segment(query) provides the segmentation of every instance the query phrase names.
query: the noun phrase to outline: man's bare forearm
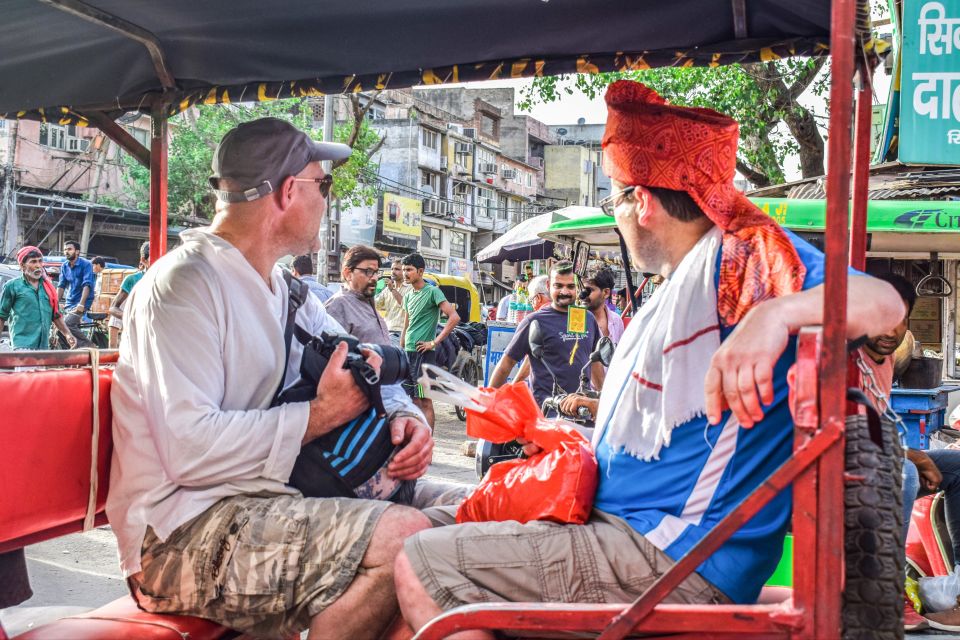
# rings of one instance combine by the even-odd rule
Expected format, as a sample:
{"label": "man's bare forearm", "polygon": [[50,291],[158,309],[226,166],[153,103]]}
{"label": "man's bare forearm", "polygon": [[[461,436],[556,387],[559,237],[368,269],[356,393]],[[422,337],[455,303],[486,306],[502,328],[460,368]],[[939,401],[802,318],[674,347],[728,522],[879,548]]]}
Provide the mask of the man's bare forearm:
{"label": "man's bare forearm", "polygon": [[517,362],[508,356],[504,355],[499,362],[492,375],[491,374],[490,385],[493,388],[497,388],[505,384],[510,372],[516,363]]}
{"label": "man's bare forearm", "polygon": [[440,334],[436,337],[435,343],[441,342],[447,338],[453,330],[459,323],[459,314],[453,313],[448,319]]}
{"label": "man's bare forearm", "polygon": [[[905,315],[906,309],[899,295],[891,285],[883,281],[867,276],[850,276],[848,280],[847,303],[847,339],[855,339],[865,336],[876,336],[887,332],[897,325]],[[775,305],[778,314],[787,322],[791,333],[796,333],[801,327],[823,325],[824,285],[820,285],[805,291],[767,301],[763,304]]]}
{"label": "man's bare forearm", "polygon": [[[72,335],[69,329],[66,325],[64,320],[62,316],[61,316],[52,321],[60,333],[65,337]],[[0,331],[2,331],[2,322],[0,322]]]}
{"label": "man's bare forearm", "polygon": [[86,302],[89,296],[91,290],[89,285],[85,285],[82,290],[81,297],[80,301],[78,306],[82,309],[86,309]]}

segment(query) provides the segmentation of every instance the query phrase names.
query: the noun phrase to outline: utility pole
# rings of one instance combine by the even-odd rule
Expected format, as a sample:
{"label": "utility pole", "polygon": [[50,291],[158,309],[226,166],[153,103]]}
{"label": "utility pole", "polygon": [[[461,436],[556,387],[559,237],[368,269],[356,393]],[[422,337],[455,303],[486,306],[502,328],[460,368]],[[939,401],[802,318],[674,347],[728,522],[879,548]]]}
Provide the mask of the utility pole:
{"label": "utility pole", "polygon": [[3,191],[0,195],[0,256],[8,255],[16,248],[18,228],[18,218],[16,212],[16,194],[14,182],[14,170],[18,132],[18,120],[9,120],[8,125],[6,161],[4,167],[4,176]]}
{"label": "utility pole", "polygon": [[[333,214],[333,208],[328,200],[326,214],[323,219],[321,226],[320,254],[317,263],[317,276],[319,282],[326,284],[328,279],[328,260],[331,225],[330,221]],[[323,142],[333,142],[334,116],[334,96],[327,93],[324,97],[323,126]],[[332,170],[332,161],[323,161],[322,166],[325,173],[329,174]]]}
{"label": "utility pole", "polygon": [[[89,190],[89,200],[91,204],[96,204],[98,200],[99,189],[103,175],[105,162],[110,150],[111,142],[109,139],[102,135],[97,137],[100,142],[97,152],[96,168],[93,180]],[[91,208],[85,214],[80,243],[81,243],[81,253],[86,255],[88,251],[90,236],[91,236],[93,219],[94,215]]]}

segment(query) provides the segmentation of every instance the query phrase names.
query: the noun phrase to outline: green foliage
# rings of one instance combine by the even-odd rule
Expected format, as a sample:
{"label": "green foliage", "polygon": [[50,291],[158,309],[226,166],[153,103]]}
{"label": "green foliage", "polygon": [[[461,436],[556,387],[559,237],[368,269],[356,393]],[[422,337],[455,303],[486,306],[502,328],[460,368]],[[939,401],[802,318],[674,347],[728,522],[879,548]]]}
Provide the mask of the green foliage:
{"label": "green foliage", "polygon": [[[702,67],[662,68],[636,71],[535,78],[529,88],[523,90],[519,107],[526,111],[539,102],[551,102],[579,92],[593,99],[601,96],[609,84],[620,79],[636,80],[648,85],[674,104],[710,108],[729,115],[740,123],[741,140],[739,160],[774,183],[784,182],[783,163],[788,156],[802,152],[801,145],[784,127],[777,127],[792,110],[803,109],[793,96],[784,96],[784,90],[816,72],[818,63],[815,59],[793,58],[751,65],[732,65],[710,68]],[[814,93],[823,96],[826,86],[821,77],[811,85]]]}
{"label": "green foliage", "polygon": [[[322,140],[322,129],[312,127],[312,111],[305,99],[289,99],[266,102],[223,105],[201,105],[172,119],[170,125],[172,134],[168,155],[168,205],[172,222],[185,215],[209,219],[214,214],[214,198],[208,183],[213,153],[219,140],[230,130],[240,123],[263,117],[276,117],[288,120],[316,140]],[[346,207],[372,203],[376,196],[375,189],[359,180],[369,165],[368,150],[379,142],[379,136],[363,120],[350,160],[334,169],[335,184],[333,193]],[[149,209],[149,170],[124,153],[125,196],[130,205],[141,210]],[[348,141],[354,123],[349,122],[335,128],[334,140],[341,142]]]}

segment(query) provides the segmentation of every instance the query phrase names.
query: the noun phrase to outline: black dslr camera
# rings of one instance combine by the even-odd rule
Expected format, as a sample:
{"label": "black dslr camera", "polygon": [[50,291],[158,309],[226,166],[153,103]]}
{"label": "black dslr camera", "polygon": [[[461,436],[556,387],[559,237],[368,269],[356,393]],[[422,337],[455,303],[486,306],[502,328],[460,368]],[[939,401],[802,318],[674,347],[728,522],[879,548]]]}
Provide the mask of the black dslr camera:
{"label": "black dslr camera", "polygon": [[[298,381],[279,394],[274,404],[309,401],[315,399],[320,378],[336,348],[342,341],[348,344],[348,352],[344,365],[352,374],[356,384],[368,397],[371,407],[360,415],[303,446],[293,468],[288,483],[302,492],[307,497],[349,497],[389,500],[408,505],[412,499],[416,481],[395,480],[387,472],[387,465],[398,448],[393,444],[381,393],[381,385],[392,385],[409,377],[409,363],[404,351],[393,346],[361,343],[352,335],[326,332],[312,337],[297,326],[293,332],[304,347]],[[380,374],[365,361],[361,349],[370,349],[382,357]]]}
{"label": "black dslr camera", "polygon": [[[379,345],[359,342],[354,336],[347,334],[322,332],[320,336],[311,337],[307,340],[301,340],[305,346],[300,368],[301,377],[295,384],[281,393],[278,398],[278,404],[313,400],[316,396],[316,390],[321,376],[336,348],[342,341],[348,344],[348,350],[344,368],[350,370],[357,385],[364,391],[380,415],[384,413],[379,393],[379,386],[395,384],[409,378],[409,364],[405,351],[391,345]],[[378,354],[383,359],[379,375],[365,360],[362,349],[368,349]]]}

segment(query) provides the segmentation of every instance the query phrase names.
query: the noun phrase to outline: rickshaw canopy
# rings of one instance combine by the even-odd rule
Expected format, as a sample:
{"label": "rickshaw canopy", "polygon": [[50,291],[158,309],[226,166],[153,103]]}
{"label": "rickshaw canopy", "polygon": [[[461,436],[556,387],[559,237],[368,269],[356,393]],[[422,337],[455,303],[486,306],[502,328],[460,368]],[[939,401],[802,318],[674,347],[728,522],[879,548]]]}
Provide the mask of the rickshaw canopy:
{"label": "rickshaw canopy", "polygon": [[147,111],[157,101],[171,115],[193,104],[262,100],[415,85],[672,65],[709,65],[827,53],[831,8],[829,0],[758,0],[747,3],[688,0],[667,4],[647,1],[626,3],[615,0],[551,0],[519,2],[512,0],[403,0],[387,3],[370,0],[280,0],[266,4],[258,0],[164,0],[11,0],[5,3],[0,31],[0,115],[85,125],[85,112]]}

